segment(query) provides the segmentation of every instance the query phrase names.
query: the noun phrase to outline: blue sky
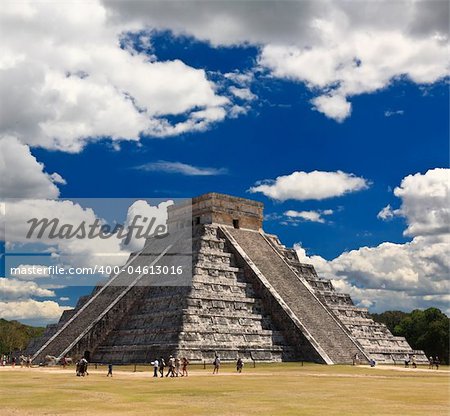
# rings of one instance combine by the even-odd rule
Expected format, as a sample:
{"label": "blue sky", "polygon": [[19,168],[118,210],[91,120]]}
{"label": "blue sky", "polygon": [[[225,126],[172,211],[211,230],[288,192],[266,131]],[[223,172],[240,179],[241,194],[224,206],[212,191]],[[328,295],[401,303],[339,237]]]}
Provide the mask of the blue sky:
{"label": "blue sky", "polygon": [[[338,289],[350,292],[357,303],[376,311],[392,308],[410,309],[435,305],[447,310],[449,280],[444,246],[448,243],[447,218],[449,145],[448,34],[441,15],[449,12],[445,2],[435,2],[436,10],[425,19],[421,15],[423,4],[406,1],[372,9],[369,3],[351,8],[330,1],[325,12],[306,2],[287,2],[271,16],[272,2],[245,3],[249,9],[234,2],[204,3],[203,15],[180,3],[172,12],[159,2],[106,3],[93,1],[87,10],[73,5],[53,10],[44,5],[36,6],[35,25],[26,25],[22,11],[14,8],[2,19],[19,30],[23,23],[24,39],[9,33],[6,55],[12,57],[3,73],[2,91],[12,98],[0,132],[5,157],[2,196],[25,198],[169,198],[192,197],[208,192],[220,192],[259,200],[265,204],[265,232],[277,234],[288,247],[295,245],[302,260],[312,262],[323,276],[335,279]],[[331,173],[342,172],[365,183],[364,187],[313,199],[293,196],[294,190],[303,194],[302,183],[295,184],[289,197],[277,200],[262,192],[250,192],[260,181],[315,171]],[[84,288],[50,288],[51,296],[36,295],[38,282],[27,286],[2,304],[26,311],[16,315],[4,312],[4,316],[30,322],[29,305],[40,315],[39,322],[53,321],[63,306],[73,306]],[[84,16],[89,13],[96,29],[81,21],[67,19],[70,14]],[[415,263],[416,251],[428,247],[431,253]],[[37,24],[51,16],[57,24],[50,29]],[[23,43],[35,38],[37,51]],[[397,20],[388,18],[400,10],[406,12]],[[46,49],[46,41],[54,39],[55,48]],[[16,90],[7,89],[14,81],[22,86]],[[25,59],[14,58],[20,49]],[[229,21],[230,30],[220,22]],[[386,206],[386,216],[378,214]],[[296,211],[297,218],[285,213]]]}
{"label": "blue sky", "polygon": [[[256,199],[264,203],[266,214],[281,214],[288,210],[332,209],[337,211],[325,224],[304,222],[295,227],[279,225],[279,221],[266,221],[265,230],[280,235],[288,246],[301,241],[310,252],[331,259],[343,252],[365,245],[376,245],[384,241],[403,242],[408,239],[403,236],[404,224],[401,219],[386,224],[375,217],[386,204],[399,205],[392,191],[408,174],[448,165],[449,142],[448,115],[448,84],[445,80],[429,86],[419,86],[401,79],[380,92],[352,99],[353,109],[351,117],[340,124],[311,109],[308,101],[312,95],[305,86],[289,81],[280,81],[263,73],[258,75],[252,90],[259,98],[247,115],[214,125],[207,132],[189,133],[166,139],[153,139],[143,135],[139,143],[122,143],[119,150],[115,150],[105,142],[90,144],[79,155],[37,149],[33,152],[49,171],[60,172],[67,182],[61,189],[61,197],[190,197],[213,191]],[[294,201],[278,202],[259,194],[249,194],[248,189],[258,180],[275,178],[299,170],[344,171],[363,177],[371,182],[370,189],[340,197],[317,201]],[[249,70],[256,60],[257,50],[253,47],[213,47],[190,37],[176,36],[167,31],[153,34],[150,54],[161,60],[181,59],[190,66],[222,73]],[[141,170],[136,167],[159,160],[185,163],[193,166],[223,169],[228,173],[208,176],[193,176]],[[387,116],[388,111],[400,113]]]}

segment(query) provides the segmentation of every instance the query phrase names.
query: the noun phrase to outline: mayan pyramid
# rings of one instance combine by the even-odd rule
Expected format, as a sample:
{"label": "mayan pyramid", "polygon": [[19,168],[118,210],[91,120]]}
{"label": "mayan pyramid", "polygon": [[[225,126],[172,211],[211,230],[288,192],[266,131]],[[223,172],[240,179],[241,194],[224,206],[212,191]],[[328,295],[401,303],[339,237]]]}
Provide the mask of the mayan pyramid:
{"label": "mayan pyramid", "polygon": [[[356,353],[362,362],[372,358],[383,364],[404,359],[405,354],[416,354],[419,362],[426,359],[422,351],[413,351],[404,338],[393,336],[385,326],[372,320],[366,309],[355,306],[349,295],[337,292],[330,281],[319,277],[312,265],[300,263],[295,251],[282,245],[276,236],[267,234],[262,229],[263,203],[212,192],[192,199],[192,222],[180,221],[186,208],[182,205],[169,207],[168,230],[175,230],[171,241],[150,238],[141,252],[133,255],[129,261],[145,265],[174,265],[180,259],[170,253],[184,254],[191,268],[190,281],[184,284],[153,281],[149,284],[138,284],[140,278],[130,281],[130,277],[114,276],[104,285],[96,287],[90,296],[80,298],[75,308],[64,312],[57,324],[48,326],[44,336],[28,347],[35,363],[42,362],[46,355],[80,357],[84,355],[92,362],[137,363],[151,362],[155,357],[173,355],[185,356],[192,361],[210,361],[216,352],[225,360],[235,360],[237,355],[246,359],[266,361],[302,360],[330,364],[351,362]],[[154,276],[144,276],[148,283]]]}

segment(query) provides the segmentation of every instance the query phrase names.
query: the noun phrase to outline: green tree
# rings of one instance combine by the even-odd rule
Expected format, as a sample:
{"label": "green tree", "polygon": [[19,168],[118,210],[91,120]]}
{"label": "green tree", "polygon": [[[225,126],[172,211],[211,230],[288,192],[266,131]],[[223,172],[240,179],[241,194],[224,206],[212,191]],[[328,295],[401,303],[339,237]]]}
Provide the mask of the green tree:
{"label": "green tree", "polygon": [[378,322],[386,324],[388,328],[395,336],[404,336],[413,349],[422,350],[429,356],[438,356],[442,362],[449,364],[450,359],[449,354],[449,345],[450,321],[448,317],[437,308],[429,308],[425,310],[414,310],[410,313],[406,313],[401,311],[388,311],[378,314],[372,314],[373,319]]}
{"label": "green tree", "polygon": [[424,350],[427,356],[438,356],[444,362],[449,364],[450,321],[448,317],[437,308],[429,308],[425,310],[414,310],[407,316],[400,321],[395,327],[393,333],[399,336],[404,336],[410,344],[413,349],[419,349]]}
{"label": "green tree", "polygon": [[31,339],[39,336],[43,334],[45,328],[28,326],[16,321],[8,321],[4,319],[0,319],[0,354],[9,353],[16,350],[23,350],[27,346]]}
{"label": "green tree", "polygon": [[383,323],[384,323],[391,332],[394,332],[394,328],[407,316],[408,316],[408,313],[396,310],[392,311],[386,311],[382,313],[378,314],[375,313],[371,314],[373,318],[376,322]]}

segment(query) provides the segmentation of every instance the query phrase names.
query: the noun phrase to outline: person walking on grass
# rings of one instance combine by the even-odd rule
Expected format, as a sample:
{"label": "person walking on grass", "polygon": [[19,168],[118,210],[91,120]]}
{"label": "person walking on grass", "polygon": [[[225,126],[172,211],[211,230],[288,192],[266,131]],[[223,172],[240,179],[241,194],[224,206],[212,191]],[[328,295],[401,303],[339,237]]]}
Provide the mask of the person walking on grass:
{"label": "person walking on grass", "polygon": [[405,368],[409,368],[410,359],[409,354],[405,354],[404,362],[405,366]]}
{"label": "person walking on grass", "polygon": [[154,373],[153,371],[153,377],[158,377],[158,373],[159,363],[158,359],[155,359],[152,364],[153,366]]}
{"label": "person walking on grass", "polygon": [[112,378],[113,376],[113,372],[112,374],[113,366],[112,364],[108,364],[108,370],[107,377],[111,376]]}
{"label": "person walking on grass", "polygon": [[238,373],[241,373],[244,365],[243,360],[239,357],[238,356],[236,364],[236,368]]}
{"label": "person walking on grass", "polygon": [[182,377],[185,376],[187,377],[188,376],[188,372],[187,368],[189,364],[188,358],[184,357],[182,359],[182,373],[181,375]]}
{"label": "person walking on grass", "polygon": [[214,367],[213,372],[213,374],[217,374],[219,373],[220,365],[220,359],[218,355],[216,353],[213,363]]}
{"label": "person walking on grass", "polygon": [[434,365],[436,366],[436,370],[438,370],[439,369],[440,361],[438,356],[436,356],[434,360]]}
{"label": "person walking on grass", "polygon": [[160,357],[159,363],[159,367],[160,377],[164,377],[164,370],[166,365],[163,357]]}
{"label": "person walking on grass", "polygon": [[175,371],[174,373],[175,367],[175,360],[173,356],[171,355],[170,355],[168,363],[168,367],[169,367],[167,374],[166,375],[167,378],[170,374],[170,377],[174,377],[175,375]]}
{"label": "person walking on grass", "polygon": [[429,359],[429,369],[433,369],[434,365],[434,361],[432,356],[430,356]]}
{"label": "person walking on grass", "polygon": [[180,360],[177,356],[175,359],[175,373],[176,377],[178,377],[180,372]]}

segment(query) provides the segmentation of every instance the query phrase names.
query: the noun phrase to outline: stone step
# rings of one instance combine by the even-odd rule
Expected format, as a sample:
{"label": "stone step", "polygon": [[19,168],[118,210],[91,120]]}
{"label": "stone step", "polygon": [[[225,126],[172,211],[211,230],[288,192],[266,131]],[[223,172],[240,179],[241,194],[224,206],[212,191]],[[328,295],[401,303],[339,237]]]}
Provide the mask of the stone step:
{"label": "stone step", "polygon": [[334,363],[350,362],[354,353],[363,354],[346,330],[338,322],[334,316],[305,285],[272,246],[260,233],[246,230],[227,228],[224,232],[226,237],[228,232],[235,240],[230,239],[230,243],[243,251],[269,283],[271,287],[287,305],[308,332],[331,359]]}

